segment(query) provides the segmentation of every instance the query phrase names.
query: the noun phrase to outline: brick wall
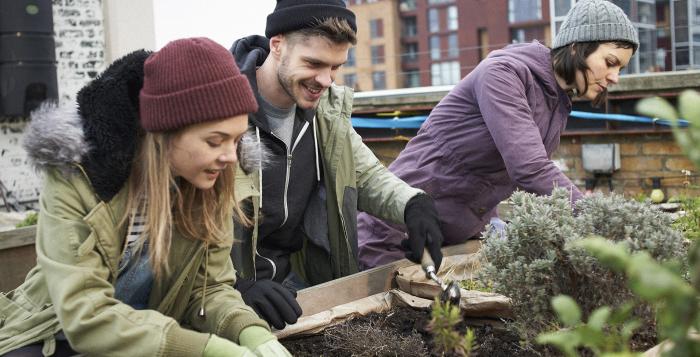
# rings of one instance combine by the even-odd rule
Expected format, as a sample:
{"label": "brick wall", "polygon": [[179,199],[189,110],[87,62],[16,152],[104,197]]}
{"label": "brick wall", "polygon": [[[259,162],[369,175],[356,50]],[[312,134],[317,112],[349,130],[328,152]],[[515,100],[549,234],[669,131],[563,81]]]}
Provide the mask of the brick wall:
{"label": "brick wall", "polygon": [[[590,173],[584,171],[581,156],[582,144],[615,143],[620,144],[620,169],[612,175],[613,191],[630,196],[635,196],[641,193],[648,195],[652,188],[652,177],[662,177],[661,184],[667,198],[678,195],[699,195],[700,191],[696,187],[699,181],[694,176],[689,179],[690,186],[683,183],[688,180],[681,170],[689,170],[695,174],[699,173],[693,164],[685,157],[680,148],[675,142],[672,133],[651,134],[608,135],[594,136],[567,136],[562,138],[560,147],[553,158],[560,163],[567,176],[573,179],[579,187],[584,187],[584,179],[595,177]],[[608,182],[604,180],[597,185],[597,189],[608,192]]]}
{"label": "brick wall", "polygon": [[[69,105],[74,102],[78,90],[105,68],[104,49],[105,45],[103,25],[102,0],[53,0],[53,16],[56,50],[59,102],[63,105]],[[26,125],[26,118],[0,118],[0,179],[9,192],[13,200],[21,202],[37,201],[41,182],[35,172],[30,168],[26,155],[21,146],[22,133]],[[0,206],[4,206],[1,199]]]}
{"label": "brick wall", "polygon": [[[594,178],[594,175],[583,170],[583,165],[581,155],[583,143],[620,143],[621,168],[612,175],[613,191],[632,197],[642,193],[648,196],[652,188],[651,177],[662,177],[661,184],[667,198],[676,195],[700,195],[700,189],[696,188],[700,182],[696,177],[690,177],[690,187],[685,185],[686,178],[680,170],[690,170],[695,174],[700,173],[683,154],[670,133],[652,134],[605,135],[595,136],[568,136],[562,137],[560,147],[554,155],[553,159],[581,190],[585,189],[585,178]],[[406,141],[380,141],[366,143],[385,165],[389,165],[405,146]],[[599,179],[596,189],[608,193],[608,181]]]}
{"label": "brick wall", "polygon": [[54,29],[56,46],[57,70],[60,98],[61,105],[72,103],[78,90],[105,68],[105,56],[104,52],[105,46],[102,4],[102,0],[53,0]]}

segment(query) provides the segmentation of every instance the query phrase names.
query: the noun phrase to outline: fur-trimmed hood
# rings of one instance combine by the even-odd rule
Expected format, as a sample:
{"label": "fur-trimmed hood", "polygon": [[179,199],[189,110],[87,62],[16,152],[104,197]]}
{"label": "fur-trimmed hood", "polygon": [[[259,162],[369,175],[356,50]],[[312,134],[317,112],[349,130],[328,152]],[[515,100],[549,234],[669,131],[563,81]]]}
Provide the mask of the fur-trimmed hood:
{"label": "fur-trimmed hood", "polygon": [[[109,66],[103,73],[79,91],[77,98],[77,105],[62,107],[47,103],[31,114],[31,120],[25,132],[23,144],[33,165],[39,170],[56,168],[65,172],[76,169],[76,164],[82,166],[98,196],[106,202],[119,192],[129,177],[138,142],[143,132],[139,124],[139,93],[143,83],[144,74],[143,69],[144,62],[151,52],[143,50],[139,50],[122,57]],[[265,152],[251,134],[247,133],[239,145],[238,154],[241,167],[247,172],[255,171],[265,159]]]}

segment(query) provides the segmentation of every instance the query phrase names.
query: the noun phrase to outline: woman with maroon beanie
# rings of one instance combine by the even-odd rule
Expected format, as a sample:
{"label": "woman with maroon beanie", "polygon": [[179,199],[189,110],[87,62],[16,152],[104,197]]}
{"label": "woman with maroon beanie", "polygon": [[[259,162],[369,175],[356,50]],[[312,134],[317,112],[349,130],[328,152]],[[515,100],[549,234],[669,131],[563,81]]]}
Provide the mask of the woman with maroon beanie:
{"label": "woman with maroon beanie", "polygon": [[49,355],[60,356],[78,354],[108,356],[243,356],[248,355],[285,356],[290,355],[271,333],[267,324],[246,305],[233,287],[235,276],[230,257],[233,217],[242,224],[248,223],[235,200],[233,190],[236,167],[255,168],[261,152],[246,149],[247,115],[258,107],[247,79],[241,75],[229,51],[205,37],[172,41],[158,52],[136,51],[114,62],[106,71],[80,91],[76,110],[44,107],[33,115],[24,143],[35,165],[43,171],[44,179],[36,241],[38,263],[20,287],[0,296],[0,355],[11,356]]}

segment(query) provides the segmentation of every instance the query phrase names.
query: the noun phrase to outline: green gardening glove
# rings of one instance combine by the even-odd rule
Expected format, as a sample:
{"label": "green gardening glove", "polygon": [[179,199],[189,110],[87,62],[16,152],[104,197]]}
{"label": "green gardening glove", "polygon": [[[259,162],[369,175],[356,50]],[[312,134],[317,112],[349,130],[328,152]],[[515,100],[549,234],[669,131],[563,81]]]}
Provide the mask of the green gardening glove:
{"label": "green gardening glove", "polygon": [[234,343],[230,341],[212,334],[207,343],[202,357],[255,357],[255,354],[248,348]]}
{"label": "green gardening glove", "polygon": [[239,342],[241,346],[244,346],[252,350],[257,356],[264,357],[273,357],[277,356],[282,357],[292,356],[283,345],[279,343],[275,336],[267,329],[260,326],[249,326],[242,330],[239,336]]}

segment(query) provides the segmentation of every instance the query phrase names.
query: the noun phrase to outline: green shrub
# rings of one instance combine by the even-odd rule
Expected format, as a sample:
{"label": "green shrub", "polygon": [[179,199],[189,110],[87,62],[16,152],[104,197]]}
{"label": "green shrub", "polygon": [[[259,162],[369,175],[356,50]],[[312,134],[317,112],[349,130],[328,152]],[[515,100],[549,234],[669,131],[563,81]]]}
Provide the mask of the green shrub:
{"label": "green shrub", "polygon": [[[591,235],[599,235],[614,241],[627,241],[633,251],[648,250],[655,259],[666,260],[674,258],[683,261],[685,238],[671,227],[671,217],[648,204],[627,200],[618,195],[605,196],[598,194],[586,197],[577,202],[575,215],[571,208],[568,191],[556,188],[551,196],[542,196],[521,192],[515,192],[511,198],[513,205],[510,221],[506,227],[506,239],[499,239],[496,233],[487,233],[481,252],[484,261],[479,279],[493,282],[494,291],[511,298],[515,317],[514,326],[523,338],[530,342],[540,333],[551,329],[558,322],[550,303],[551,298],[561,294],[570,295],[580,306],[584,316],[588,316],[599,306],[621,306],[634,297],[626,285],[625,275],[613,271],[603,266],[591,255],[575,243]],[[649,328],[654,328],[653,311],[642,305],[635,312]]]}

